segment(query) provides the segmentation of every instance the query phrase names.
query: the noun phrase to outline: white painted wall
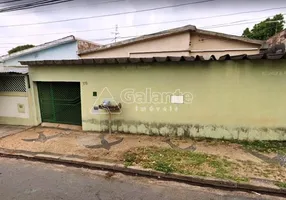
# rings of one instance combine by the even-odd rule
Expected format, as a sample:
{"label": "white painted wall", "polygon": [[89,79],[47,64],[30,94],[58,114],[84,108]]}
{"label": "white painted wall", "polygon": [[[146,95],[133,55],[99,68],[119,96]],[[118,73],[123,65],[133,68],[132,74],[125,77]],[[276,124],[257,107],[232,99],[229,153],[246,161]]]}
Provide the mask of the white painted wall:
{"label": "white painted wall", "polygon": [[[29,118],[29,110],[28,101],[28,97],[9,96],[0,96],[0,117],[10,117],[25,118]],[[18,104],[23,104],[25,108],[25,113],[19,113],[18,110]]]}

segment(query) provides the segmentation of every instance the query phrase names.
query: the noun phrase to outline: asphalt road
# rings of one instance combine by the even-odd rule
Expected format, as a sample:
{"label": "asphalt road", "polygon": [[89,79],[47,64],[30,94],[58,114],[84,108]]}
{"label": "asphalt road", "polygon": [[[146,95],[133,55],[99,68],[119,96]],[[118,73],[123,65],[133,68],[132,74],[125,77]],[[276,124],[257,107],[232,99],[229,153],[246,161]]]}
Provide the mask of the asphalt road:
{"label": "asphalt road", "polygon": [[269,199],[273,200],[282,198],[271,197],[248,193],[240,192],[223,191],[214,189],[188,185],[181,183],[163,181],[139,177],[128,176],[118,173],[115,174],[103,171],[74,168],[60,165],[56,165],[12,159],[0,158],[0,200],[59,200],[124,200],[160,200],[158,199],[175,200],[240,200]]}

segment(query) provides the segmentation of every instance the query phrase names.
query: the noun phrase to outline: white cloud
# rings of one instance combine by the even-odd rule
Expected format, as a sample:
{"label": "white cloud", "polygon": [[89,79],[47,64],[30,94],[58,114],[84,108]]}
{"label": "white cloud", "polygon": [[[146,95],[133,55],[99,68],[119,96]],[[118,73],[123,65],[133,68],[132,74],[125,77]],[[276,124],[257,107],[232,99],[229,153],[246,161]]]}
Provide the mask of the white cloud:
{"label": "white cloud", "polygon": [[[127,26],[139,24],[154,23],[176,20],[196,18],[240,12],[278,7],[286,7],[286,1],[279,0],[269,1],[248,1],[244,0],[238,1],[216,0],[216,1],[205,3],[186,6],[146,12],[99,18],[95,18],[68,22],[32,26],[14,27],[0,27],[0,54],[6,54],[6,51],[18,44],[2,44],[4,43],[37,44],[43,43],[73,34],[78,37],[95,41],[95,39],[114,37],[111,32],[114,32],[116,23],[119,27],[120,36],[122,37],[139,35],[190,24],[196,25],[198,27],[203,27],[243,20],[249,20],[259,18],[258,21],[263,20],[263,17],[271,16],[280,13],[286,13],[286,8],[282,8],[278,10],[215,18],[190,20],[182,22],[158,24],[154,25],[128,28],[120,28],[123,26]],[[76,0],[73,2],[18,12],[0,13],[0,26],[16,24],[35,23],[73,18],[125,12],[189,2],[199,1],[197,0],[147,0],[128,0],[102,4],[97,3],[111,1],[113,0],[102,0],[98,1],[86,0]],[[244,24],[236,26],[229,26],[209,29],[210,30],[232,34],[236,34],[240,35],[245,28],[253,25],[255,22],[248,24]],[[76,33],[67,33],[55,35],[27,36],[26,35],[53,33],[56,32],[71,32],[80,30],[108,28],[113,26],[114,30],[95,31]],[[108,43],[112,40],[106,40],[97,42],[101,43]]]}

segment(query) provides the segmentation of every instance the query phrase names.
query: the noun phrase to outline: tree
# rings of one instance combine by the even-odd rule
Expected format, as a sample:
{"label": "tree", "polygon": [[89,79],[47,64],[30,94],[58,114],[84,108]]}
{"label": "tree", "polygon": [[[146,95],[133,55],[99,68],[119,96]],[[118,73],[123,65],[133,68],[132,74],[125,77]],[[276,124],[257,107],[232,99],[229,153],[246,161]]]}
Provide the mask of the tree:
{"label": "tree", "polygon": [[20,51],[34,47],[36,46],[29,44],[26,45],[24,45],[18,46],[14,48],[13,48],[7,52],[10,54]]}
{"label": "tree", "polygon": [[284,28],[284,23],[285,23],[283,14],[278,14],[271,18],[267,18],[266,20],[262,21],[259,23],[254,25],[254,26],[251,30],[248,28],[245,29],[242,35],[243,36],[251,39],[266,40],[277,33],[283,30]]}

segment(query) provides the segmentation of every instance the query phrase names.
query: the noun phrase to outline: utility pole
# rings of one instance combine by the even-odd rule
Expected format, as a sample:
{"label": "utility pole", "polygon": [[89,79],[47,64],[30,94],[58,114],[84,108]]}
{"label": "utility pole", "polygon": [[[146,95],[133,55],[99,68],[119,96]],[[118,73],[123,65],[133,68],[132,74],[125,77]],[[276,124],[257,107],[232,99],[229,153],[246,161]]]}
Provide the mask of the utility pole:
{"label": "utility pole", "polygon": [[112,41],[117,42],[118,36],[119,36],[118,25],[116,24],[115,28],[115,32],[112,32],[113,35],[114,33],[114,40]]}

